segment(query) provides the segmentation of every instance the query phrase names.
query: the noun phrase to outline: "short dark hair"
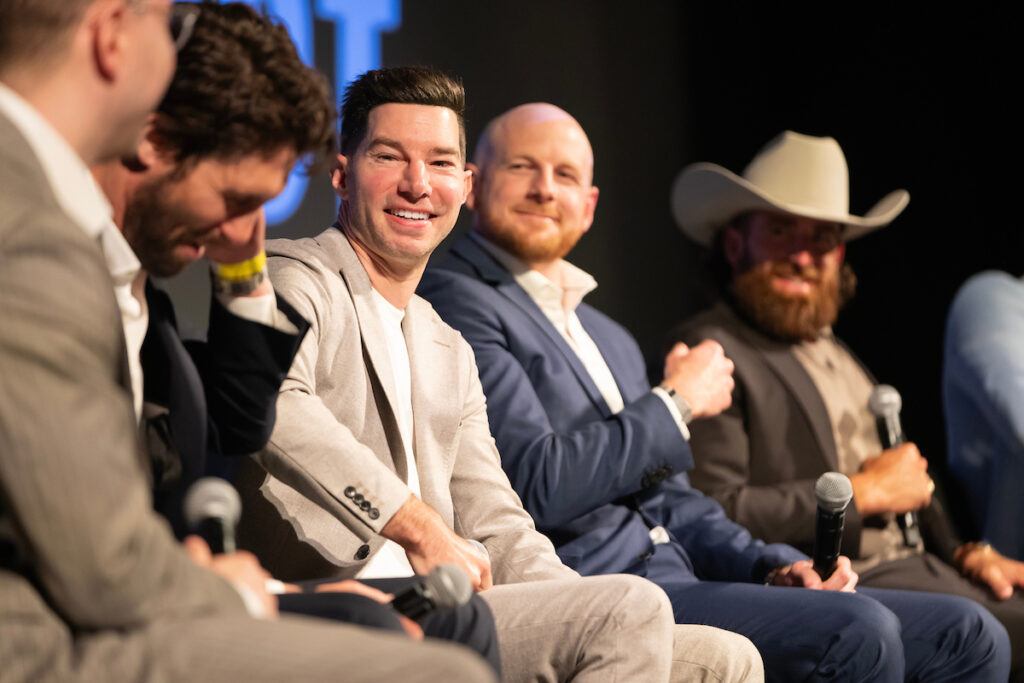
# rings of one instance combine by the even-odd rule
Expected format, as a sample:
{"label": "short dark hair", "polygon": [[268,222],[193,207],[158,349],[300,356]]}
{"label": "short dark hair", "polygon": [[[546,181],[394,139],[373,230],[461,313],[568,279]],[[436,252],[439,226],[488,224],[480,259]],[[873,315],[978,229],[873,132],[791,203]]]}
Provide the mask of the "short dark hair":
{"label": "short dark hair", "polygon": [[466,157],[466,146],[464,116],[465,110],[465,91],[460,79],[433,68],[418,66],[408,66],[378,69],[366,72],[352,81],[346,89],[341,109],[341,129],[340,136],[342,153],[349,154],[362,142],[367,130],[369,114],[377,106],[390,103],[438,106],[448,108],[456,114],[460,133],[460,150],[464,161]]}
{"label": "short dark hair", "polygon": [[183,169],[201,158],[229,159],[259,153],[270,154],[284,147],[294,149],[312,167],[319,167],[335,155],[334,104],[324,77],[301,61],[285,27],[246,5],[236,2],[221,4],[209,1],[195,4],[200,10],[192,35],[179,54],[176,73],[158,109],[154,127],[158,144],[169,148]]}
{"label": "short dark hair", "polygon": [[86,9],[94,0],[0,0],[0,70],[31,59],[41,60],[58,53],[66,47],[73,28],[79,23]]}

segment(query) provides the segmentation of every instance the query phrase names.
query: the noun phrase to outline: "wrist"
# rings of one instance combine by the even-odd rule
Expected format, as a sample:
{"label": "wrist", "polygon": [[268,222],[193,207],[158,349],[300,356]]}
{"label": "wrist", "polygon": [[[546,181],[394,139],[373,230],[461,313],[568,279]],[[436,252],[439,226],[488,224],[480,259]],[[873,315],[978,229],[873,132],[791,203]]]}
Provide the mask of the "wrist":
{"label": "wrist", "polygon": [[258,254],[246,260],[234,263],[212,262],[213,286],[216,293],[232,296],[247,296],[253,294],[263,286],[267,276],[266,271],[266,253],[262,249]]}
{"label": "wrist", "polygon": [[994,553],[993,547],[987,541],[980,541],[976,542],[968,542],[961,545],[954,552],[954,561],[959,570],[962,572],[966,570],[965,566],[968,559],[976,554],[981,555],[988,555]]}
{"label": "wrist", "polygon": [[682,421],[687,424],[691,422],[694,417],[694,414],[690,404],[676,389],[667,383],[663,383],[658,387],[665,392],[677,408]]}
{"label": "wrist", "polygon": [[878,499],[876,494],[877,488],[874,484],[872,477],[868,474],[863,472],[854,474],[849,477],[853,493],[853,501],[857,510],[863,518],[865,517],[884,512],[884,507]]}
{"label": "wrist", "polygon": [[408,551],[416,551],[423,547],[430,535],[429,530],[437,513],[411,493],[409,498],[395,513],[381,530],[381,535],[388,539],[393,541]]}
{"label": "wrist", "polygon": [[777,579],[788,569],[788,565],[784,566],[776,567],[766,574],[763,582],[765,586],[774,585]]}

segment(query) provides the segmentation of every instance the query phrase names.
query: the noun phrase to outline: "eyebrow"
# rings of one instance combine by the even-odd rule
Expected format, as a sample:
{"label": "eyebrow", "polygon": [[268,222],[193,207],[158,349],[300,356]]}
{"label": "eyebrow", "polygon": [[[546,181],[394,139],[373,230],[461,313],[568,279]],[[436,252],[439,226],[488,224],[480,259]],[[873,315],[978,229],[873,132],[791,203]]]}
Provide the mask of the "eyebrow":
{"label": "eyebrow", "polygon": [[[404,151],[406,147],[399,141],[391,138],[379,137],[371,140],[368,146],[370,148],[380,145],[395,148],[393,149]],[[461,156],[459,149],[451,147],[435,147],[430,150],[430,155],[442,155]]]}

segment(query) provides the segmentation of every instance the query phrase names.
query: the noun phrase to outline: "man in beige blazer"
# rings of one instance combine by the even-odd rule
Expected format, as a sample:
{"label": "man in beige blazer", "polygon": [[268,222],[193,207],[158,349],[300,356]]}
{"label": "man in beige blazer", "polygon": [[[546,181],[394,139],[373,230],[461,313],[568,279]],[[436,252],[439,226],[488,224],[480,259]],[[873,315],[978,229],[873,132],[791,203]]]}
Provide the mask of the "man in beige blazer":
{"label": "man in beige blazer", "polygon": [[[35,0],[31,3],[0,0],[0,275],[0,575],[0,677],[4,681],[294,681],[333,680],[491,680],[484,663],[462,650],[308,620],[273,620],[273,602],[259,602],[267,575],[249,555],[212,559],[199,548],[188,554],[153,510],[137,443],[121,325],[97,236],[110,217],[110,207],[90,177],[87,166],[129,153],[174,69],[174,44],[168,30],[171,0]],[[250,618],[244,596],[264,605],[266,620]]]}
{"label": "man in beige blazer", "polygon": [[550,542],[538,532],[510,486],[489,431],[484,400],[471,347],[414,293],[430,253],[452,228],[472,182],[465,165],[462,85],[447,76],[428,69],[398,68],[367,72],[350,85],[343,104],[341,154],[332,181],[342,201],[338,224],[313,238],[268,243],[269,271],[275,287],[312,324],[279,395],[276,425],[268,447],[258,458],[270,477],[250,470],[241,483],[249,513],[241,537],[282,578],[393,576],[426,573],[442,562],[461,566],[495,614],[506,680],[646,681],[683,680],[745,680],[761,678],[760,658],[745,639],[707,627],[675,627],[664,594],[651,583],[628,576],[581,577],[560,563]]}

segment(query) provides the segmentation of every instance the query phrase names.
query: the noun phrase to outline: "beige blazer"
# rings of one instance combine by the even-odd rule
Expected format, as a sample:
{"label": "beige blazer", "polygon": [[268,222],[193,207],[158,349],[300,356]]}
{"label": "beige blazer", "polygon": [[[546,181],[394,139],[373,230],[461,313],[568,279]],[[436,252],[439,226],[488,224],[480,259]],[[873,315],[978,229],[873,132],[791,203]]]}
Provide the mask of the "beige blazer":
{"label": "beige blazer", "polygon": [[[383,334],[376,317],[369,278],[341,230],[332,227],[314,238],[268,242],[269,270],[276,291],[313,324],[282,387],[277,406],[277,422],[267,449],[257,458],[270,475],[242,487],[249,510],[273,508],[272,514],[253,514],[243,537],[275,574],[288,578],[319,576],[352,577],[385,542],[378,533],[410,495],[406,482],[404,450],[396,420],[393,376]],[[410,357],[414,427],[413,442],[423,501],[433,507],[459,536],[481,541],[489,550],[496,584],[576,576],[559,561],[549,540],[537,532],[504,473],[488,425],[484,398],[471,349],[458,333],[443,323],[427,302],[415,295],[407,308],[402,326]]]}

